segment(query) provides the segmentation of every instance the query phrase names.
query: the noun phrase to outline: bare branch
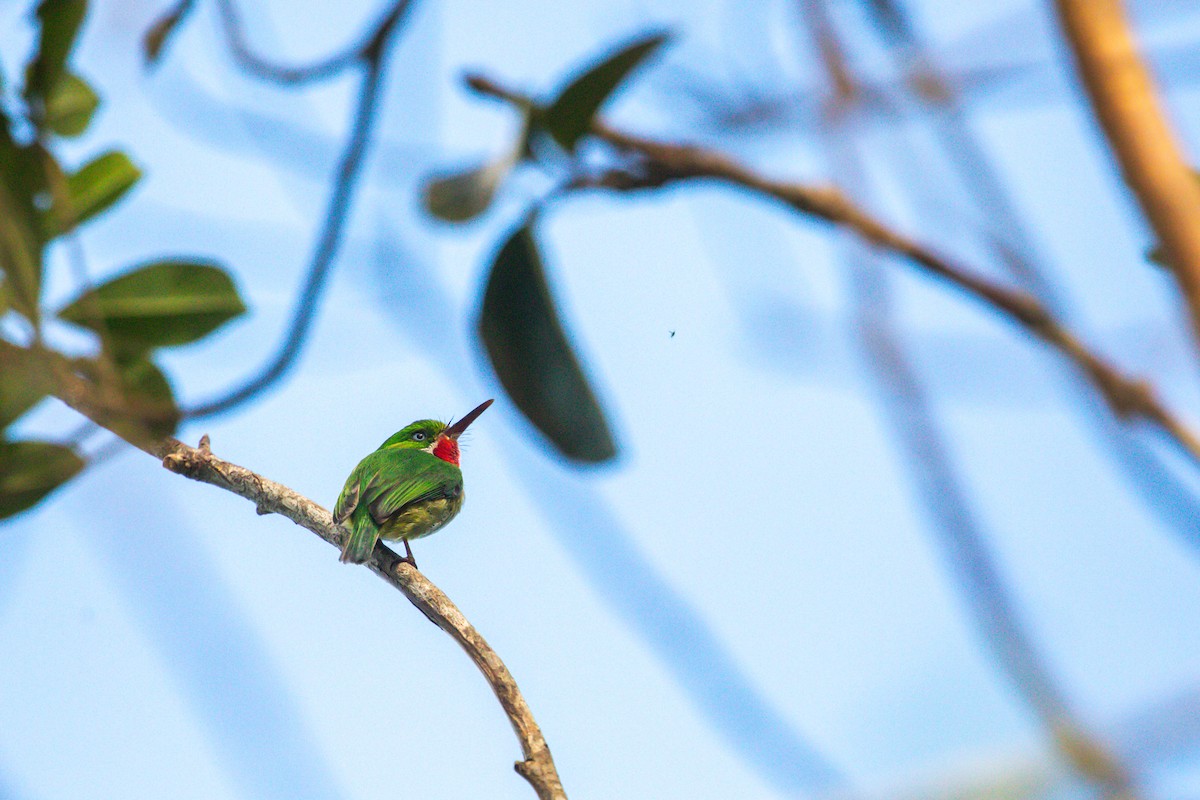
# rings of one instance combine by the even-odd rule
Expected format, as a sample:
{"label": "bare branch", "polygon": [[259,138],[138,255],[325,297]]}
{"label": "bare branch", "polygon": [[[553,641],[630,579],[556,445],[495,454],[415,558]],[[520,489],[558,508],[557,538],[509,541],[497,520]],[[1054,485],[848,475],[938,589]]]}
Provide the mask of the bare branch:
{"label": "bare branch", "polygon": [[[713,179],[773,198],[800,213],[854,232],[867,243],[901,258],[922,271],[943,280],[1060,352],[1093,383],[1119,418],[1145,420],[1156,427],[1191,460],[1200,466],[1200,437],[1161,402],[1149,382],[1130,377],[1088,347],[1031,294],[999,284],[968,269],[930,247],[888,226],[849,200],[838,188],[781,181],[759,174],[722,153],[697,146],[665,142],[619,130],[598,119],[592,124],[592,134],[618,149],[641,158],[640,172],[620,170],[620,180],[599,179],[587,184],[624,190],[662,187],[672,183],[698,179]],[[467,86],[479,93],[522,107],[531,100],[480,74],[466,75]]]}
{"label": "bare branch", "polygon": [[1127,184],[1135,194],[1148,221],[1161,242],[1169,264],[1189,308],[1194,336],[1200,341],[1200,184],[1187,164],[1176,137],[1159,102],[1151,74],[1143,62],[1119,0],[1055,0],[1060,20],[1098,121],[1105,134]]}
{"label": "bare branch", "polygon": [[[448,634],[464,649],[485,677],[509,719],[520,743],[525,758],[514,767],[533,787],[541,800],[562,799],[566,797],[547,744],[515,681],[501,659],[444,593],[420,572],[387,547],[378,543],[368,565],[371,570],[398,590],[431,621]],[[197,449],[171,439],[163,455],[163,466],[172,472],[225,489],[251,501],[259,514],[281,514],[337,548],[341,547],[342,530],[334,524],[329,511],[289,488],[242,467],[212,455],[207,436]]]}
{"label": "bare branch", "polygon": [[[515,764],[515,770],[531,784],[540,800],[565,800],[566,796],[549,749],[537,723],[511,674],[500,658],[447,596],[421,573],[383,544],[377,544],[367,567],[398,590],[431,621],[448,634],[463,648],[485,677],[509,719],[519,741],[524,758]],[[218,487],[250,500],[259,514],[281,514],[340,550],[343,531],[334,524],[329,511],[291,489],[240,466],[213,456],[207,435],[195,449],[172,438],[158,439],[125,426],[115,432],[135,447],[159,459],[167,470]],[[0,338],[0,368],[23,359],[35,359],[54,375],[56,397],[89,419],[105,427],[110,415],[104,399],[98,399],[90,382],[74,373],[67,358],[52,351],[36,351],[14,345]]]}

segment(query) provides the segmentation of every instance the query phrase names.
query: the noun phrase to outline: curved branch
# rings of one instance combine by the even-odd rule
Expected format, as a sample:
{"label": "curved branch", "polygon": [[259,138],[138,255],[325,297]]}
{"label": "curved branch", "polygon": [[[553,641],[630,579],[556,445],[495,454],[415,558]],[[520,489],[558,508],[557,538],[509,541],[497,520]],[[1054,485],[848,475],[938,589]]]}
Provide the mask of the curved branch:
{"label": "curved branch", "polygon": [[[515,763],[515,770],[531,784],[540,800],[567,800],[548,746],[533,715],[510,672],[500,658],[448,597],[419,571],[384,545],[378,543],[366,566],[398,590],[431,621],[452,637],[472,659],[497,697],[514,730],[522,749],[523,760]],[[173,472],[229,491],[253,502],[259,514],[279,513],[340,550],[343,531],[334,524],[329,511],[291,489],[240,466],[213,456],[206,435],[196,449],[172,438],[158,439],[132,425],[113,432],[143,452],[161,460],[165,468]],[[51,350],[23,348],[0,339],[0,366],[32,359],[54,377],[54,396],[95,423],[109,428],[112,419],[107,400],[98,396],[92,384],[75,373],[66,357]]]}
{"label": "curved branch", "polygon": [[[392,34],[411,4],[411,0],[397,2],[365,42],[354,51],[354,59],[365,61],[366,70],[360,90],[350,136],[343,150],[336,180],[307,276],[284,339],[274,357],[258,374],[220,396],[185,410],[184,417],[199,418],[220,414],[252,399],[276,382],[294,366],[314,320],[318,304],[342,238],[354,193],[369,144],[384,70],[384,55]],[[229,0],[223,0],[223,7],[229,6]]]}
{"label": "curved branch", "polygon": [[1190,311],[1193,334],[1200,342],[1200,184],[1187,164],[1158,99],[1151,73],[1142,61],[1119,0],[1056,0],[1055,4],[1066,37],[1095,114],[1124,176],[1166,253],[1166,259]]}
{"label": "curved branch", "polygon": [[411,4],[411,0],[399,0],[369,34],[357,43],[324,59],[306,65],[286,66],[270,61],[254,52],[248,44],[241,19],[233,4],[233,0],[218,0],[218,10],[230,51],[240,68],[262,80],[288,86],[292,86],[321,81],[334,77],[352,66],[365,56],[368,50],[384,30],[395,26]]}
{"label": "curved branch", "polygon": [[[575,182],[576,187],[585,185],[622,191],[662,187],[672,183],[698,179],[711,179],[737,186],[779,201],[797,212],[854,232],[866,243],[904,259],[915,267],[946,282],[1047,344],[1076,365],[1098,390],[1118,417],[1141,419],[1155,426],[1196,465],[1200,466],[1200,436],[1160,401],[1150,383],[1128,376],[1118,367],[1090,349],[1033,295],[993,281],[966,268],[928,246],[892,228],[852,202],[837,187],[809,185],[773,179],[756,172],[724,154],[698,146],[665,142],[622,131],[596,118],[592,124],[592,135],[642,160],[636,171],[615,171],[589,183]],[[478,93],[520,106],[530,99],[483,76],[475,74],[466,76],[467,86]]]}
{"label": "curved branch", "polygon": [[[971,129],[967,111],[956,85],[938,64],[916,28],[903,0],[859,0],[858,6],[873,19],[883,41],[895,52],[906,76],[907,90],[932,117],[932,129],[941,140],[948,162],[979,207],[999,262],[1021,286],[1031,291],[1053,313],[1063,321],[1073,318],[1066,296],[1052,279],[1052,266],[1036,244],[1035,237],[1014,204],[985,148]],[[1200,518],[1200,501],[1195,492],[1168,467],[1162,456],[1133,431],[1115,422],[1076,373],[1064,388],[1084,402],[1073,405],[1151,512],[1195,549],[1198,540],[1195,520]]]}
{"label": "curved branch", "polygon": [[[524,760],[515,764],[515,770],[530,783],[541,800],[565,800],[566,796],[544,737],[516,682],[501,659],[444,593],[418,570],[387,547],[378,543],[367,566],[401,593],[428,618],[458,643],[484,675],[509,719],[522,749]],[[279,513],[339,549],[343,532],[334,524],[329,511],[289,488],[242,467],[214,457],[206,435],[196,449],[175,440],[166,440],[159,451],[165,468],[180,475],[225,489],[253,502],[259,514]]]}

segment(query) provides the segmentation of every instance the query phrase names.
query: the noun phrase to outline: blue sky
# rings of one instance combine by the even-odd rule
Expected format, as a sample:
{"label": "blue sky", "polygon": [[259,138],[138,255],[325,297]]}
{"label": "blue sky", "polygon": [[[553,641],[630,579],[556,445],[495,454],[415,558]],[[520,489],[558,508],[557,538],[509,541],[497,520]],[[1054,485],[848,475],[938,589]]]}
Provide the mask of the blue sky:
{"label": "blue sky", "polygon": [[[429,171],[501,151],[516,120],[458,88],[460,70],[478,66],[523,88],[547,89],[588,53],[653,25],[672,24],[680,42],[610,110],[629,128],[718,142],[696,119],[665,113],[686,73],[771,86],[820,86],[780,4],[630,2],[421,3],[393,53],[375,145],[325,304],[300,365],[277,390],[236,414],[186,427],[187,441],[209,432],[216,452],[329,505],[356,461],[413,418],[460,415],[490,395],[501,398],[474,426],[462,457],[470,501],[452,527],[416,545],[419,562],[505,658],[539,720],[571,797],[789,798],[833,781],[901,797],[924,785],[1034,773],[1074,797],[1042,734],[984,651],[937,549],[854,343],[845,272],[831,231],[719,186],[695,186],[633,197],[582,196],[551,209],[540,227],[556,297],[612,417],[622,457],[612,466],[581,470],[557,459],[503,397],[471,334],[487,258],[543,182],[520,178],[485,220],[462,230],[431,223],[418,208],[418,185]],[[283,518],[259,518],[244,500],[169,474],[140,453],[121,453],[4,528],[0,590],[0,797],[530,797],[511,767],[520,752],[502,713],[467,657],[392,590]],[[1049,662],[1088,722],[1128,749],[1147,727],[1121,724],[1195,690],[1200,669],[1199,553],[1145,507],[1086,424],[1054,358],[975,305],[890,263],[900,328],[952,442],[951,452],[998,561]],[[293,94],[236,75],[205,3],[152,75],[141,70],[138,38],[162,8],[144,0],[95,3],[75,63],[104,95],[104,110],[84,142],[62,148],[68,162],[110,145],[126,147],[147,175],[130,199],[87,230],[82,245],[96,277],[167,252],[216,256],[233,270],[252,313],[211,340],[166,359],[181,397],[206,399],[264,362],[278,340],[310,250],[353,95],[353,78]],[[1150,242],[1055,57],[1025,95],[980,94],[972,119],[1072,303],[1088,340],[1155,384],[1187,418],[1198,405],[1194,369],[1169,283],[1141,257]],[[928,134],[898,122],[869,126],[863,139],[884,216],[987,270],[975,218],[956,210],[954,189],[914,203],[897,164],[929,154]],[[254,44],[282,60],[306,60],[350,39],[375,16],[374,5],[303,2],[245,8]],[[963,65],[1038,52],[1034,35],[984,48],[973,32],[1046,25],[1043,10],[1020,3],[953,4],[914,3],[924,27]],[[765,171],[819,182],[830,175],[813,130],[799,126],[720,144]],[[1139,751],[1138,776],[1171,797],[1193,788],[1199,731],[1193,723],[1164,727],[1179,747]],[[1137,4],[1149,41],[1194,40],[1198,16],[1179,5]],[[28,37],[22,3],[0,5],[6,75]],[[1197,135],[1197,91],[1179,80],[1169,97],[1189,144]],[[50,402],[27,422],[30,433],[55,429],[71,415]],[[69,271],[55,261],[50,298],[70,297]]]}

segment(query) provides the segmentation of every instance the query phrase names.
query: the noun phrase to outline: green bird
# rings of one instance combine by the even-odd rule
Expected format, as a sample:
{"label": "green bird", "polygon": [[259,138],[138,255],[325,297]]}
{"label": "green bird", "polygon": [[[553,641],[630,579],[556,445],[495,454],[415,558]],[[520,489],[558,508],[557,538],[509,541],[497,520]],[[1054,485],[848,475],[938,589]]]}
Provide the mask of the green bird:
{"label": "green bird", "polygon": [[333,518],[337,526],[349,520],[349,534],[344,536],[341,558],[342,563],[362,563],[370,558],[377,539],[404,541],[406,559],[416,567],[408,541],[430,535],[444,526],[461,510],[464,498],[458,436],[494,402],[490,398],[452,425],[436,420],[417,420],[390,437],[375,451],[363,459],[351,473],[334,507]]}

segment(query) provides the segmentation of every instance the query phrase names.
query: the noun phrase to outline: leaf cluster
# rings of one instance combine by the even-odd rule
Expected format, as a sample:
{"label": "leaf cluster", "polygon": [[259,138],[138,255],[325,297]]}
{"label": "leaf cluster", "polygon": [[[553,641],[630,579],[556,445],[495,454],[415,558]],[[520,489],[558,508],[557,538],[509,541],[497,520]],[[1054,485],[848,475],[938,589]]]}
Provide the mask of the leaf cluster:
{"label": "leaf cluster", "polygon": [[114,150],[100,153],[74,170],[64,166],[54,153],[59,140],[84,136],[101,104],[97,92],[71,68],[71,57],[87,12],[85,0],[43,0],[36,9],[37,39],[18,94],[0,77],[0,273],[0,336],[9,344],[22,345],[27,357],[4,359],[0,373],[0,519],[24,510],[79,473],[86,463],[75,442],[22,441],[13,434],[19,420],[55,389],[55,379],[43,336],[46,325],[64,322],[92,333],[95,345],[87,355],[60,354],[76,375],[90,381],[104,399],[111,429],[127,437],[172,435],[182,417],[169,380],[155,361],[156,350],[196,342],[246,310],[229,275],[218,265],[202,260],[173,257],[138,264],[100,285],[80,285],[77,296],[57,311],[44,309],[42,290],[50,252],[127,197],[142,175],[128,154]]}
{"label": "leaf cluster", "polygon": [[[41,295],[50,253],[127,198],[142,176],[130,156],[118,150],[103,151],[74,169],[62,165],[55,153],[60,139],[85,136],[100,105],[99,94],[71,67],[71,56],[87,13],[86,0],[42,0],[36,9],[37,41],[18,94],[0,77],[0,321],[0,355],[22,354],[0,359],[0,519],[25,510],[81,472],[88,464],[77,437],[56,441],[32,441],[19,437],[19,421],[59,385],[55,370],[65,368],[91,385],[107,428],[132,441],[173,435],[182,417],[170,380],[156,360],[159,350],[195,343],[246,311],[230,274],[210,260],[169,256],[136,263],[97,286],[81,279],[76,296],[59,308],[46,308]],[[520,410],[568,459],[597,464],[615,458],[616,446],[606,416],[580,361],[554,299],[537,235],[538,202],[496,248],[482,293],[478,330],[486,353],[504,388]],[[667,42],[668,34],[657,31],[621,46],[576,73],[545,101],[525,103],[520,135],[503,157],[469,169],[435,176],[426,184],[425,205],[432,215],[447,222],[466,223],[487,213],[503,183],[522,166],[559,167],[574,165],[595,117],[635,69]],[[148,65],[152,66],[194,3],[180,0],[150,29],[143,44]],[[95,345],[83,353],[56,353],[45,348],[44,328],[64,323],[89,333]]]}

